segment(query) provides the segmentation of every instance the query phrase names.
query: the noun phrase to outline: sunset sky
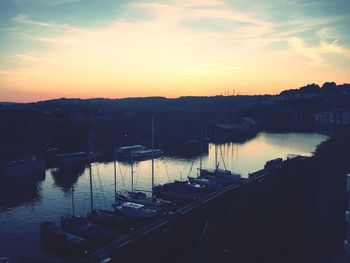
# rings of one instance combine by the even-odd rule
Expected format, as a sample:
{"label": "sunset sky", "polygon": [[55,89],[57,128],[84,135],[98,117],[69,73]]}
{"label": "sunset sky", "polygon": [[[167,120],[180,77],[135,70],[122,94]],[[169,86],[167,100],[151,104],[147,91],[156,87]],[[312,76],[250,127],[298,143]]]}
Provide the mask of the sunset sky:
{"label": "sunset sky", "polygon": [[119,98],[123,97],[156,96],[176,97],[189,95],[208,96],[236,91],[240,94],[275,94],[285,89],[294,88],[313,82],[320,84],[326,81],[334,81],[338,83],[350,82],[350,0],[315,0],[311,1],[293,0],[240,0],[165,0],[161,1],[101,0],[0,0],[0,101],[34,101],[62,97],[78,97],[83,98],[100,97]]}

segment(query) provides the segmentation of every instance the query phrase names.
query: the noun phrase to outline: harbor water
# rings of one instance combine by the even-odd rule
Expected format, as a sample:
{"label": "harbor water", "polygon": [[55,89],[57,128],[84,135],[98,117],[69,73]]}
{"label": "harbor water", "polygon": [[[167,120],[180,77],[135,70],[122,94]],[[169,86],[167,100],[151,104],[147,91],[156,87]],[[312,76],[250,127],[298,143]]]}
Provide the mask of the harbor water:
{"label": "harbor water", "polygon": [[[90,190],[89,171],[88,167],[83,166],[70,169],[60,170],[54,168],[46,170],[45,179],[36,182],[24,181],[0,182],[0,256],[18,257],[24,255],[43,257],[53,257],[43,250],[40,241],[39,226],[42,221],[53,221],[59,223],[61,215],[72,213],[72,188],[74,187],[75,214],[86,215],[90,209]],[[243,143],[209,144],[208,154],[202,156],[202,167],[210,169],[215,167],[215,159],[219,164],[220,168],[227,169],[247,177],[249,173],[261,169],[268,160],[281,157],[285,159],[288,154],[306,155],[310,156],[319,144],[327,139],[327,136],[313,133],[259,133],[256,137]],[[162,184],[178,180],[184,180],[189,176],[196,176],[200,165],[200,157],[189,159],[174,156],[170,157],[165,156],[155,160],[155,184]],[[117,162],[117,191],[129,191],[133,182],[134,189],[147,192],[151,192],[151,160],[134,163],[132,168],[130,163]],[[111,205],[113,201],[114,187],[114,165],[112,161],[107,163],[93,163],[92,168],[94,207],[104,209],[112,209]]]}

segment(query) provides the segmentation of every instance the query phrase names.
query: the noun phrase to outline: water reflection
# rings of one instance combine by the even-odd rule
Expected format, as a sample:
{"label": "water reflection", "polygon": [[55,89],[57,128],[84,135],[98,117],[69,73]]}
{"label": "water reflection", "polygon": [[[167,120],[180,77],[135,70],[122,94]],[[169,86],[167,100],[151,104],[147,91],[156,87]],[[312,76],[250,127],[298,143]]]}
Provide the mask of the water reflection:
{"label": "water reflection", "polygon": [[[275,133],[259,133],[254,139],[242,144],[236,143],[226,143],[217,145],[218,150],[218,161],[221,167],[225,166],[229,170],[241,173],[246,176],[251,172],[261,169],[267,160],[283,157],[284,158],[289,154],[297,154],[310,156],[316,148],[318,144],[327,139],[328,137],[324,135],[318,134],[288,133],[283,134]],[[214,159],[215,153],[215,145],[211,143],[209,153],[209,158],[205,160],[204,164],[208,167],[214,167],[215,163]]]}
{"label": "water reflection", "polygon": [[45,178],[45,173],[36,176],[27,178],[28,177],[11,178],[5,177],[0,179],[0,209],[1,207],[5,208],[14,207],[27,203],[32,204],[38,202],[41,198],[40,191],[40,187],[41,183]]}
{"label": "water reflection", "polygon": [[328,137],[326,136],[314,133],[311,133],[306,136],[300,133],[291,133],[286,136],[286,134],[268,134],[260,133],[260,138],[264,143],[266,145],[273,145],[278,148],[290,151],[291,153],[298,152],[303,148],[304,154],[310,155],[315,149],[321,139],[325,140]]}
{"label": "water reflection", "polygon": [[83,174],[86,168],[86,164],[77,164],[73,165],[59,166],[50,170],[53,177],[56,186],[57,186],[62,189],[63,189],[64,192],[68,192],[77,182],[79,177]]}
{"label": "water reflection", "polygon": [[[289,154],[293,154],[310,155],[319,143],[327,139],[327,136],[316,134],[303,134],[297,133],[281,134],[259,133],[255,138],[249,140],[244,143],[239,142],[235,143],[231,142],[218,144],[210,143],[206,146],[207,153],[203,153],[201,159],[200,154],[188,158],[176,156],[170,156],[159,158],[155,160],[155,180],[156,184],[162,184],[177,180],[183,180],[190,176],[196,176],[202,159],[202,168],[215,168],[215,161],[222,168],[236,172],[241,173],[243,177],[247,177],[250,172],[256,171],[262,168],[266,161],[280,157],[284,158]],[[131,190],[132,186],[136,189],[151,192],[151,160],[144,161],[130,162],[117,162],[117,186],[118,190]],[[72,186],[81,184],[83,182],[87,185],[88,172],[86,165],[80,164],[60,167],[51,171],[55,185],[67,193],[71,190]],[[93,180],[99,182],[99,189],[94,186],[98,191],[104,191],[103,187],[114,188],[114,173],[113,162],[107,163],[95,163],[93,170]]]}

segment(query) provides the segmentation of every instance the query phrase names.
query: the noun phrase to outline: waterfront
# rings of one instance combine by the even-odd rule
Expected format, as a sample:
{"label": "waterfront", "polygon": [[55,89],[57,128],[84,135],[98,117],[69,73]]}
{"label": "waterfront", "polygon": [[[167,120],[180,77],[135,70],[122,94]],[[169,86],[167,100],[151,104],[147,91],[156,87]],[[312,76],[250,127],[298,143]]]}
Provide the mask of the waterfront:
{"label": "waterfront", "polygon": [[[60,215],[71,213],[71,186],[75,186],[75,195],[76,213],[83,215],[89,210],[89,174],[87,169],[81,169],[74,178],[66,180],[62,178],[66,174],[52,173],[51,169],[46,172],[45,180],[28,189],[30,193],[25,193],[23,186],[22,194],[26,195],[20,199],[21,193],[4,195],[1,199],[0,222],[0,232],[2,239],[8,241],[0,243],[0,255],[28,255],[43,256],[40,244],[39,227],[40,222],[47,220],[59,221]],[[223,158],[227,169],[241,173],[246,177],[248,173],[262,168],[266,161],[278,157],[284,157],[288,154],[310,155],[318,144],[325,140],[327,136],[316,134],[301,134],[296,133],[282,134],[260,133],[253,139],[241,144],[230,143],[218,145],[218,160],[223,168]],[[196,175],[199,164],[199,158],[194,159],[187,159],[173,157],[155,160],[155,170],[156,184],[161,184],[178,179],[185,178],[189,175]],[[95,207],[109,209],[113,198],[114,185],[113,176],[113,163],[93,164],[94,192]],[[150,190],[151,168],[150,160],[134,164],[134,181],[135,189],[144,190]],[[118,190],[130,189],[131,183],[130,164],[119,164],[117,174]],[[203,167],[208,168],[214,167],[215,153],[215,145],[209,144],[209,155],[203,157]],[[6,197],[11,197],[11,200],[6,200]],[[18,199],[17,203],[12,199]]]}

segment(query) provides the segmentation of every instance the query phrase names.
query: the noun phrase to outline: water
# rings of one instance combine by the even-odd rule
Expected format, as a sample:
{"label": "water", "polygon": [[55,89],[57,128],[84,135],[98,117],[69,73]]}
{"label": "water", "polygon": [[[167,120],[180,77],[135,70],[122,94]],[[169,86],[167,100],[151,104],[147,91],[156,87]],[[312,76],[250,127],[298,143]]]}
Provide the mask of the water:
{"label": "water", "polygon": [[[85,215],[90,209],[89,170],[85,167],[72,171],[65,171],[58,173],[53,170],[47,170],[45,178],[42,182],[24,183],[20,185],[16,182],[3,186],[0,196],[0,256],[18,256],[22,255],[41,256],[49,256],[41,247],[39,231],[39,224],[44,221],[50,220],[58,223],[61,215],[71,213],[72,209],[71,186],[75,187],[74,196],[76,214]],[[253,139],[241,144],[229,143],[217,145],[217,159],[221,167],[242,174],[245,178],[251,172],[261,169],[268,160],[280,157],[285,158],[287,154],[311,155],[318,144],[326,140],[327,136],[318,134],[294,133],[281,134],[265,133],[260,133]],[[188,175],[196,176],[200,158],[190,159],[172,157],[155,160],[155,184],[163,184],[175,180],[185,179]],[[113,163],[96,163],[92,165],[94,202],[95,208],[110,209],[113,200],[114,186],[114,179],[113,175],[114,167]],[[134,189],[149,191],[151,187],[151,161],[144,161],[134,164]],[[131,190],[131,168],[129,164],[117,163],[117,190]],[[208,155],[203,156],[203,168],[214,168],[215,162],[215,145],[209,144]]]}

